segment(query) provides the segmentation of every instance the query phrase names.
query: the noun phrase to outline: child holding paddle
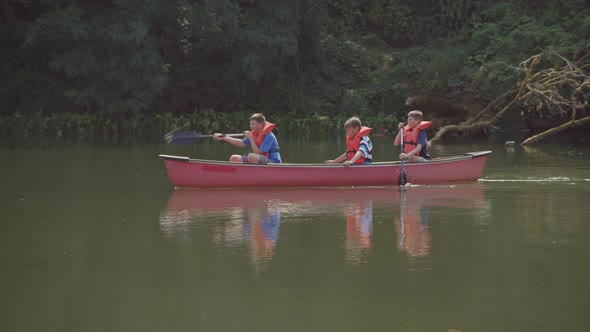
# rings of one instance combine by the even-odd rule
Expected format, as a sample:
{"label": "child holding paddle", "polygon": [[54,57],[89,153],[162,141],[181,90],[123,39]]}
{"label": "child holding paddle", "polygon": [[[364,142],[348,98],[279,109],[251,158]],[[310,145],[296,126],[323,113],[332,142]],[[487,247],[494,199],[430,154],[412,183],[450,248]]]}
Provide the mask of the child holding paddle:
{"label": "child holding paddle", "polygon": [[279,151],[278,141],[272,131],[276,125],[266,121],[263,113],[255,113],[250,118],[250,130],[244,132],[245,138],[241,139],[234,138],[218,133],[213,134],[213,139],[220,141],[224,141],[239,147],[251,146],[253,152],[246,155],[231,155],[230,162],[262,164],[275,163],[282,163],[281,157]]}
{"label": "child holding paddle", "polygon": [[346,139],[347,151],[334,160],[326,160],[325,163],[332,164],[343,162],[343,166],[349,166],[352,164],[367,164],[372,163],[372,143],[368,135],[372,129],[368,127],[362,126],[361,120],[357,117],[352,117],[345,122],[344,127],[346,131]]}
{"label": "child holding paddle", "polygon": [[408,113],[407,125],[402,122],[399,123],[398,127],[399,131],[394,141],[394,146],[398,146],[402,143],[401,136],[403,132],[403,152],[398,157],[403,160],[406,159],[410,162],[427,162],[431,160],[431,158],[427,150],[427,136],[424,130],[425,129],[431,126],[431,121],[422,121],[423,115],[421,111],[413,110]]}

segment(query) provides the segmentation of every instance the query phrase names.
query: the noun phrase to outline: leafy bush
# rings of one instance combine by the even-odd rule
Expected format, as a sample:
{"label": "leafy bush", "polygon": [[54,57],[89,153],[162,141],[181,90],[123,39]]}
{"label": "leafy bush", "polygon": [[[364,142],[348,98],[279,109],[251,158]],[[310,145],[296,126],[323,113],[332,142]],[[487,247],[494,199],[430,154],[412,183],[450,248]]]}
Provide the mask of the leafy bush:
{"label": "leafy bush", "polygon": [[554,2],[550,2],[546,7],[541,6],[531,11],[529,6],[525,6],[521,3],[503,2],[492,6],[483,13],[486,22],[474,25],[474,30],[470,42],[470,48],[469,65],[481,68],[473,73],[473,78],[484,95],[489,99],[501,94],[517,81],[518,73],[515,69],[519,63],[548,48],[553,48],[559,53],[569,58],[574,58],[576,54],[589,47],[588,30],[582,28],[590,26],[588,22],[589,9],[576,6],[579,1],[567,1],[556,7]]}

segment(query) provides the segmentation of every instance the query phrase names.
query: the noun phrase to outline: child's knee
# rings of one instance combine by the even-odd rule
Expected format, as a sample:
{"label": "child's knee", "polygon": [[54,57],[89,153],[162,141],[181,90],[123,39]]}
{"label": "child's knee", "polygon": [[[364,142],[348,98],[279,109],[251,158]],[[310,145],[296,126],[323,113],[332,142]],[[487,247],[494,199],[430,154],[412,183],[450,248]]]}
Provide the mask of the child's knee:
{"label": "child's knee", "polygon": [[410,159],[411,162],[427,162],[428,160],[420,156],[412,156]]}
{"label": "child's knee", "polygon": [[259,161],[259,157],[260,155],[253,153],[249,153],[247,157],[249,163],[258,163]]}
{"label": "child's knee", "polygon": [[242,156],[238,155],[232,155],[229,160],[231,162],[243,162]]}

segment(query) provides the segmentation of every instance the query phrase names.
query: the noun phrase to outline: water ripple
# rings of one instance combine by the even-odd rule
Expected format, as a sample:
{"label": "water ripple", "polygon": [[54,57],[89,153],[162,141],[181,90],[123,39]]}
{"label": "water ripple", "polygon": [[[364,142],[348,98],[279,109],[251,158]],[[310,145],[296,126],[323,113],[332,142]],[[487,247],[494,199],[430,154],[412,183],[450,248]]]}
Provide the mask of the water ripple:
{"label": "water ripple", "polygon": [[512,179],[502,178],[483,178],[478,181],[481,182],[525,182],[536,183],[557,182],[590,182],[590,179],[581,178],[559,177],[545,177],[541,178],[531,177],[525,178],[516,178]]}

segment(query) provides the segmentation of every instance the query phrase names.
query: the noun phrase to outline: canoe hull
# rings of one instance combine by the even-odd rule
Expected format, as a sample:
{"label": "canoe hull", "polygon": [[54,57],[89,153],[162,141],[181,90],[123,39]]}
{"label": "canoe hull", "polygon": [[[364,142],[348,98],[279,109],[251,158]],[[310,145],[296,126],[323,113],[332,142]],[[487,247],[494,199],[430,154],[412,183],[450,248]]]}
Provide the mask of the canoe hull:
{"label": "canoe hull", "polygon": [[[178,156],[160,155],[164,160],[168,175],[173,185],[178,188],[247,188],[270,187],[330,187],[353,186],[386,186],[397,185],[401,167],[400,162],[380,162],[367,165],[354,165],[346,168],[342,165],[322,164],[280,164],[260,165],[223,162],[194,159]],[[492,151],[481,151],[453,157],[440,158],[428,163],[405,163],[404,168],[409,183],[416,184],[430,184],[463,181],[475,181],[482,175],[487,156]]]}

